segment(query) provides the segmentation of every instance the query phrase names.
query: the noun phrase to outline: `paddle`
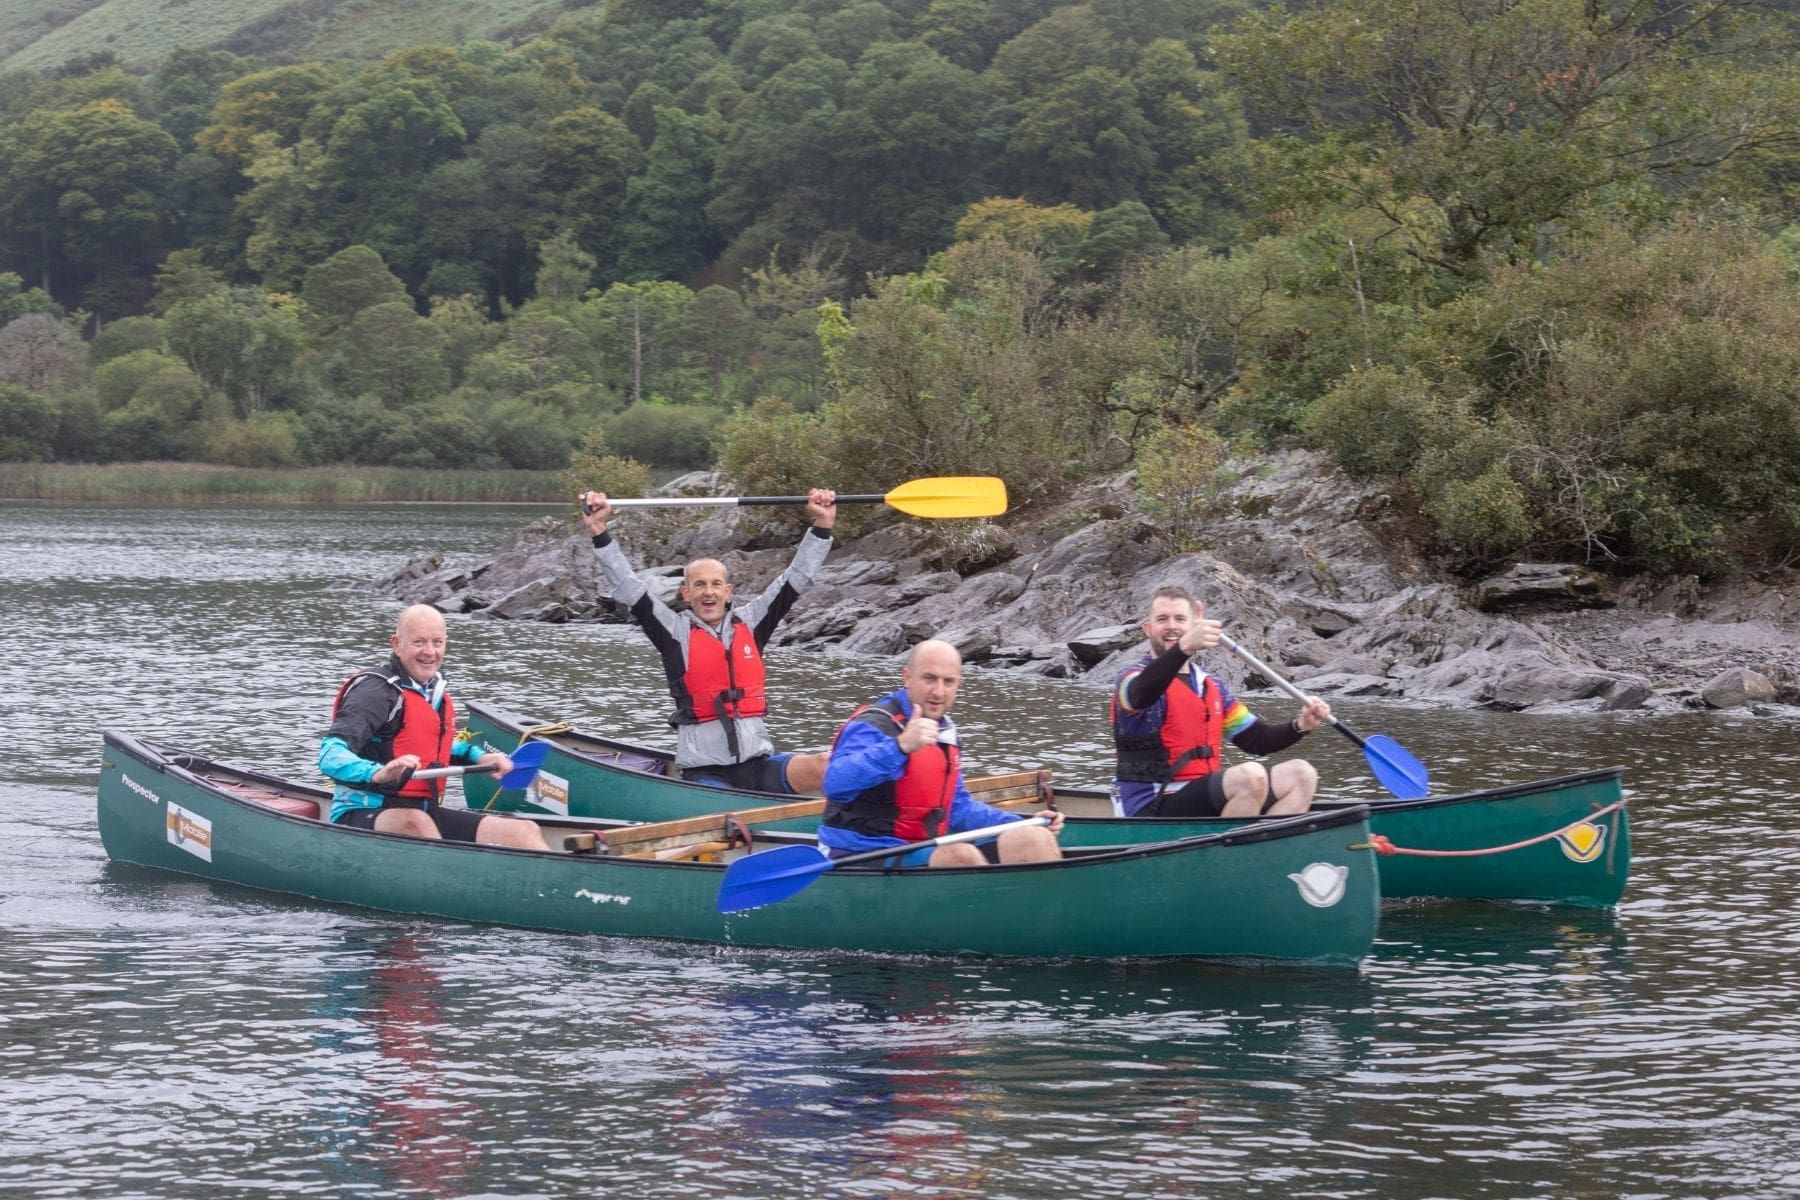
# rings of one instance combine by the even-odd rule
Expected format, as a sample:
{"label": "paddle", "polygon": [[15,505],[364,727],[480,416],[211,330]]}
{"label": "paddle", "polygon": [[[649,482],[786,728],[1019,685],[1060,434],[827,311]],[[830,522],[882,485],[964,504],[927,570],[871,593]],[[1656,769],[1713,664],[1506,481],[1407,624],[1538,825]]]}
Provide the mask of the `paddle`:
{"label": "paddle", "polygon": [[[513,765],[497,782],[501,791],[526,788],[536,777],[550,750],[550,743],[543,741],[528,741],[510,754]],[[398,783],[403,784],[410,779],[431,779],[473,774],[495,774],[498,769],[497,764],[476,764],[412,770],[404,773]]]}
{"label": "paddle", "polygon": [[[1405,799],[1421,798],[1429,793],[1428,769],[1394,740],[1378,733],[1365,738],[1352,731],[1334,715],[1326,719],[1332,726],[1362,749],[1370,769],[1380,783],[1395,797]],[[1287,694],[1304,704],[1309,697],[1228,636],[1221,634],[1219,642]]]}
{"label": "paddle", "polygon": [[[989,476],[916,478],[883,494],[837,494],[837,503],[882,503],[913,516],[931,518],[968,518],[998,516],[1007,510],[1007,496],[1003,480]],[[762,496],[758,497],[662,497],[611,499],[610,506],[616,509],[639,507],[805,505],[810,498],[806,496]]]}
{"label": "paddle", "polygon": [[807,888],[820,875],[837,867],[906,855],[919,850],[949,844],[983,840],[1024,825],[1049,825],[1051,816],[1036,816],[1022,821],[952,833],[930,839],[831,859],[821,850],[809,845],[785,846],[744,856],[729,865],[718,895],[717,908],[720,913],[737,912],[781,901]]}

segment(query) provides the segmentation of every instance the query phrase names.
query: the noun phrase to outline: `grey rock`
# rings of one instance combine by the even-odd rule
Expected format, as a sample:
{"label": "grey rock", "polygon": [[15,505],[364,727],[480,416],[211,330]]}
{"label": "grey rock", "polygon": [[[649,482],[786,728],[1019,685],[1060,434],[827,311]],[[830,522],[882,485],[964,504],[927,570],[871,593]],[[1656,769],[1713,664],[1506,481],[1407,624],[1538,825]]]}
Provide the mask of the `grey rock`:
{"label": "grey rock", "polygon": [[[998,523],[931,523],[888,513],[871,514],[858,538],[840,546],[776,635],[778,642],[892,657],[927,637],[943,637],[989,667],[1103,685],[1146,650],[1138,626],[1156,586],[1184,585],[1251,651],[1311,691],[1333,695],[1394,695],[1460,706],[1672,709],[1709,703],[1702,690],[1726,677],[1736,680],[1738,711],[1788,712],[1800,693],[1800,572],[1702,582],[1693,577],[1627,580],[1621,587],[1572,564],[1528,564],[1467,587],[1410,548],[1400,508],[1381,490],[1345,479],[1316,454],[1296,450],[1244,463],[1225,510],[1206,525],[1204,550],[1171,555],[1138,504],[1130,472],[1081,486],[1061,507],[1026,510]],[[490,558],[452,565],[436,554],[416,558],[362,588],[375,594],[503,619],[614,621],[627,619],[598,573],[584,530],[547,517],[515,532]],[[787,565],[803,525],[789,512],[758,520],[754,508],[633,509],[617,525],[621,544],[653,594],[673,603],[685,561],[702,554],[725,561],[741,594],[752,594]],[[1243,663],[1223,651],[1207,655],[1205,667],[1234,687],[1260,686]],[[722,495],[719,478],[696,473],[669,489]]]}
{"label": "grey rock", "polygon": [[1083,666],[1092,667],[1116,652],[1143,642],[1144,636],[1140,625],[1120,624],[1090,629],[1069,638],[1066,644],[1073,658]]}
{"label": "grey rock", "polygon": [[1574,607],[1609,606],[1616,603],[1615,588],[1599,574],[1578,565],[1562,563],[1517,563],[1507,571],[1480,581],[1470,590],[1473,606],[1483,612],[1523,609],[1550,610]]}
{"label": "grey rock", "polygon": [[1741,707],[1774,700],[1777,695],[1777,689],[1771,680],[1758,672],[1744,668],[1733,668],[1722,672],[1707,681],[1700,689],[1700,694],[1708,706],[1719,709]]}

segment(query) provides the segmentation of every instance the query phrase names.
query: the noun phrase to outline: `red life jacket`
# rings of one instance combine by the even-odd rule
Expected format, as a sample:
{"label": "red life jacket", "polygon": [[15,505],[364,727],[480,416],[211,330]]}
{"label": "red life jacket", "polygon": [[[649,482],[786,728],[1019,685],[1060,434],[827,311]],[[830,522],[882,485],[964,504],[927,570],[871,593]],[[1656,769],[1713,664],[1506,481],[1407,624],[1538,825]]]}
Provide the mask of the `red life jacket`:
{"label": "red life jacket", "polygon": [[724,717],[758,717],[766,714],[764,663],[753,634],[743,620],[731,616],[732,639],[729,655],[722,639],[697,621],[690,626],[687,658],[683,684],[687,698],[686,711],[676,713],[676,724],[688,724],[720,720]]}
{"label": "red life jacket", "polygon": [[[391,735],[384,736],[380,733],[363,748],[355,748],[361,756],[383,764],[405,754],[416,754],[425,768],[450,765],[456,732],[454,703],[446,691],[438,708],[414,687],[404,686],[399,678],[380,670],[368,670],[356,673],[341,685],[331,707],[334,719],[347,691],[356,680],[366,675],[378,679],[395,693],[395,703],[390,712],[389,724],[398,715],[401,724]],[[442,796],[444,779],[419,779],[413,778],[397,789],[374,787],[369,789],[409,799],[436,800]]]}
{"label": "red life jacket", "polygon": [[1159,727],[1154,735],[1131,736],[1118,732],[1118,699],[1115,694],[1111,704],[1117,765],[1115,777],[1122,781],[1164,783],[1189,781],[1222,769],[1221,750],[1223,730],[1222,695],[1215,680],[1203,675],[1203,694],[1197,696],[1190,685],[1191,673],[1185,668],[1156,702],[1163,707]]}
{"label": "red life jacket", "polygon": [[[925,840],[943,833],[960,775],[960,748],[953,743],[933,743],[907,756],[905,769],[898,779],[864,790],[845,803],[830,803],[821,822],[869,837],[892,837],[908,842]],[[907,721],[896,699],[892,698],[856,710],[840,729],[833,746],[850,724],[859,721],[872,725],[897,741]]]}

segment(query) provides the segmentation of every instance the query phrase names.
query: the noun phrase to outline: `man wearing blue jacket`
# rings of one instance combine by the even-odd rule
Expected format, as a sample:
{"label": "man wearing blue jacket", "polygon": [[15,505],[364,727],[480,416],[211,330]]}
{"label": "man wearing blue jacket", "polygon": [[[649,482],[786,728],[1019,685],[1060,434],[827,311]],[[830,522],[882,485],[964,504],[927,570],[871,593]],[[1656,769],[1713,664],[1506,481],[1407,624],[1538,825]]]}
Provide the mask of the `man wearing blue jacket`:
{"label": "man wearing blue jacket", "polygon": [[[819,844],[835,857],[930,839],[949,833],[1023,821],[1023,817],[974,800],[963,783],[956,727],[947,714],[962,680],[960,652],[944,641],[929,640],[914,646],[902,670],[903,688],[855,711],[840,731],[829,756],[823,786],[828,805],[819,830]],[[899,865],[941,867],[1056,860],[1062,856],[1056,838],[1063,824],[1062,814],[1054,812],[1050,826],[1028,825],[1001,833],[990,850],[963,842],[911,852],[899,858]]]}

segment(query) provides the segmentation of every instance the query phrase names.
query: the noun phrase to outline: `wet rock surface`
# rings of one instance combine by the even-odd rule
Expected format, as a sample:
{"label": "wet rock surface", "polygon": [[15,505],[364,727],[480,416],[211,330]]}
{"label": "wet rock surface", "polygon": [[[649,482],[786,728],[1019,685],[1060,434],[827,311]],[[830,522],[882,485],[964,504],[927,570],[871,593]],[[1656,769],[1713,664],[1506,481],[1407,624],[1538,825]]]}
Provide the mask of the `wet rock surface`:
{"label": "wet rock surface", "polygon": [[[1590,710],[1727,707],[1800,715],[1800,577],[1733,578],[1708,587],[1695,578],[1617,581],[1578,563],[1519,563],[1473,583],[1450,575],[1414,551],[1381,491],[1343,478],[1315,454],[1294,452],[1259,461],[1231,494],[1231,512],[1209,522],[1205,550],[1170,556],[1135,502],[1128,475],[1095,483],[1053,509],[989,521],[920,521],[883,509],[846,516],[829,563],[777,632],[775,644],[891,656],[929,636],[951,641],[975,665],[1104,683],[1143,651],[1137,625],[1155,587],[1174,582],[1190,589],[1245,647],[1302,687],[1322,695],[1389,696],[1461,706]],[[488,558],[459,564],[426,555],[363,587],[377,594],[495,620],[627,621],[594,563],[585,530],[546,517],[514,533]],[[786,566],[801,524],[767,525],[768,513],[728,507],[705,510],[631,510],[613,530],[652,591],[672,602],[684,561],[704,554],[725,561],[741,592],[757,591]],[[1221,650],[1207,658],[1207,668],[1238,687],[1262,685],[1238,659]],[[698,495],[718,488],[711,476],[693,474],[664,489]]]}

